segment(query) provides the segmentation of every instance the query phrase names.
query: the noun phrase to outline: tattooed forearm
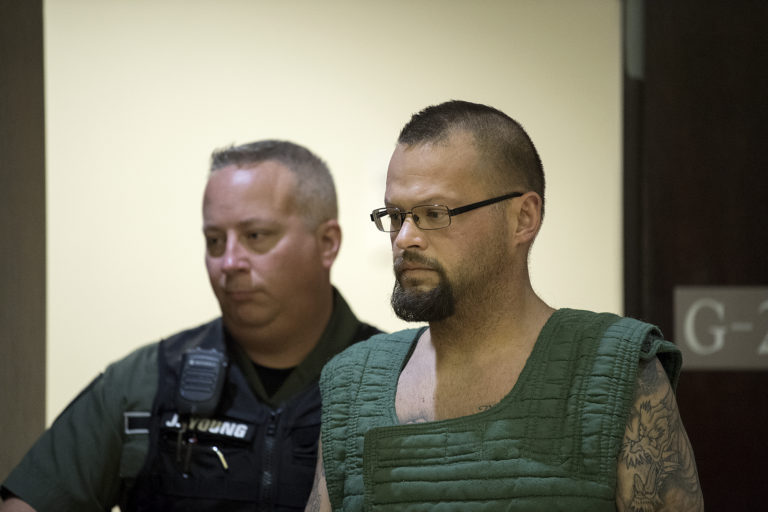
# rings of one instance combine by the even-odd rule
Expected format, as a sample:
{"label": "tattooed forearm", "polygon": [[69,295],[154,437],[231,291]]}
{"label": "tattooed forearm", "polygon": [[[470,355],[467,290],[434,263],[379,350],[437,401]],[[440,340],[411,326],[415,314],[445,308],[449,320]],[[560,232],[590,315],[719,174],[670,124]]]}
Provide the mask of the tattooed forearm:
{"label": "tattooed forearm", "polygon": [[649,362],[641,364],[634,403],[629,415],[618,463],[617,507],[621,510],[643,512],[669,510],[696,511],[703,510],[703,502],[693,452],[680,418],[673,392],[659,362],[655,359]]}

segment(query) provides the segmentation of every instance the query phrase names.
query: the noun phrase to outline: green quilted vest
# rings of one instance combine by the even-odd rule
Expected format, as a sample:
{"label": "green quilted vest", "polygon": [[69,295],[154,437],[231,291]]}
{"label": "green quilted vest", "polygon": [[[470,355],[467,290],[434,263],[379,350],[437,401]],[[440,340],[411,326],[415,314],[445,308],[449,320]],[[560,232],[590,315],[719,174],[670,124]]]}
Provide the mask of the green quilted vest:
{"label": "green quilted vest", "polygon": [[610,314],[565,309],[556,311],[544,327],[515,386],[506,397],[490,409],[470,416],[419,424],[398,425],[394,404],[398,377],[420,332],[414,329],[388,335],[378,335],[341,353],[326,366],[320,381],[323,398],[322,442],[327,484],[333,509],[339,511],[557,511],[614,511],[617,459],[634,393],[638,362],[658,355],[674,388],[682,361],[677,347],[661,338],[655,326]]}

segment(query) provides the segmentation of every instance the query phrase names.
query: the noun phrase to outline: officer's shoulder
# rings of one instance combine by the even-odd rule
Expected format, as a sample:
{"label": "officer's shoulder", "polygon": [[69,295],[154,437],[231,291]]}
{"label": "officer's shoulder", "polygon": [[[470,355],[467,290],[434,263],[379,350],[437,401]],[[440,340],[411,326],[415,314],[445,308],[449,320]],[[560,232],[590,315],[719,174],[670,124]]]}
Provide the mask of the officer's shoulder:
{"label": "officer's shoulder", "polygon": [[129,389],[156,385],[158,342],[152,342],[139,347],[120,359],[110,364],[98,378],[104,380],[104,384],[109,389],[115,389],[124,388],[127,393]]}
{"label": "officer's shoulder", "polygon": [[219,319],[191,328],[183,330],[161,339],[142,345],[108,366],[105,372],[108,375],[112,374],[117,378],[130,378],[141,373],[152,373],[156,372],[160,344],[165,343],[169,344],[182,343],[197,339],[210,329],[215,327]]}
{"label": "officer's shoulder", "polygon": [[161,343],[169,346],[179,344],[194,344],[198,343],[213,333],[220,336],[223,331],[222,319],[219,317],[215,319],[187,329],[182,330],[161,340]]}

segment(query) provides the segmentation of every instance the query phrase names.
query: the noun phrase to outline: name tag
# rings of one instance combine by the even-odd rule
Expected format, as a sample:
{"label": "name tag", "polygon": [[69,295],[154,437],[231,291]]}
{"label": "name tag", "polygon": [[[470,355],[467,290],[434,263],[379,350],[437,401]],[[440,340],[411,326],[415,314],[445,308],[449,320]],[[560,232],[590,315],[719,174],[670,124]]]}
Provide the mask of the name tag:
{"label": "name tag", "polygon": [[[253,424],[226,419],[221,419],[191,416],[186,424],[186,431],[191,432],[249,442],[253,440],[256,428]],[[177,413],[170,412],[164,413],[161,419],[161,426],[162,430],[178,431],[182,429],[182,423]]]}

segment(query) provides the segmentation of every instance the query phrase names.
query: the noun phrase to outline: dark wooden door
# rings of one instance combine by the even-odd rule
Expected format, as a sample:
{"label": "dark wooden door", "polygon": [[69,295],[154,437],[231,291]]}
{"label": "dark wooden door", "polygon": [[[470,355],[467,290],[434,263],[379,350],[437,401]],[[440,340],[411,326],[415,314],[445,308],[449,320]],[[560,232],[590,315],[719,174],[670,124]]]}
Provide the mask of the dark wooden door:
{"label": "dark wooden door", "polygon": [[0,482],[4,479],[43,430],[45,421],[45,373],[46,291],[45,259],[46,255],[43,57],[43,6],[41,0],[20,2],[0,0]]}
{"label": "dark wooden door", "polygon": [[[625,313],[658,324],[669,339],[674,334],[673,292],[677,286],[768,286],[768,1],[738,1],[690,0],[629,2],[625,2],[625,30],[642,35],[626,42],[629,65],[625,71]],[[683,371],[678,390],[679,407],[696,455],[707,510],[762,510],[768,465],[768,370],[746,371]]]}

